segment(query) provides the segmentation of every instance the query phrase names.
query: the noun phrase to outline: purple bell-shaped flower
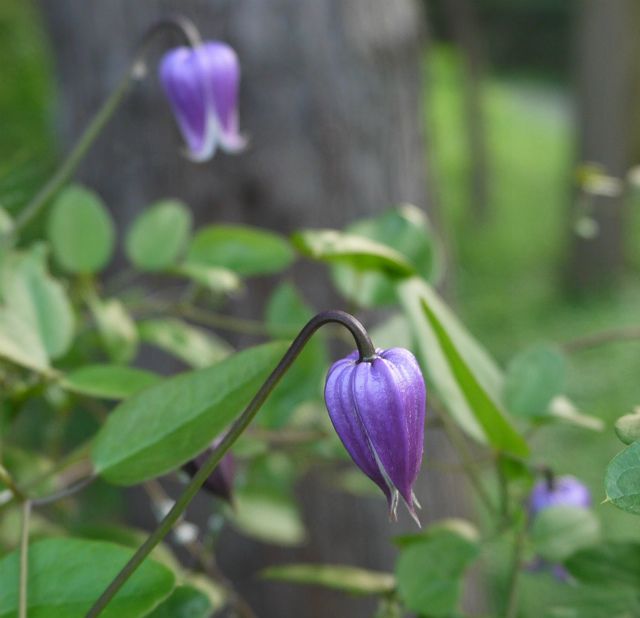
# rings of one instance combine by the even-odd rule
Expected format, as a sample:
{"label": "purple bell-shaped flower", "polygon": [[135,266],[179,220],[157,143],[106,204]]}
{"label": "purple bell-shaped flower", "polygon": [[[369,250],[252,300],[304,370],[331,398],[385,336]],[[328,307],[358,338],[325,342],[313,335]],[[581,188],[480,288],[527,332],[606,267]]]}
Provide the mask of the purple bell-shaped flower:
{"label": "purple bell-shaped flower", "polygon": [[580,481],[572,476],[562,476],[560,477],[544,479],[537,482],[533,488],[529,496],[528,509],[529,514],[532,519],[541,511],[554,506],[569,506],[581,508],[590,508],[592,501],[589,489]]}
{"label": "purple bell-shaped flower", "polygon": [[419,525],[414,505],[419,507],[412,488],[421,466],[423,449],[426,390],[421,370],[414,356],[406,350],[399,347],[386,350],[377,350],[375,359],[360,361],[357,351],[333,364],[328,374],[325,387],[325,400],[334,428],[353,460],[369,478],[377,484],[387,497],[391,517],[396,518],[398,496],[402,497],[410,513]]}
{"label": "purple bell-shaped flower", "polygon": [[[580,481],[572,476],[554,477],[550,472],[546,478],[539,481],[535,484],[528,498],[527,510],[531,522],[541,512],[549,508],[559,506],[566,506],[587,509],[591,508],[592,500],[590,490]],[[551,564],[540,557],[536,557],[528,567],[530,571],[549,571],[558,582],[566,582],[571,579],[569,574],[562,564]]]}
{"label": "purple bell-shaped flower", "polygon": [[238,95],[240,76],[240,65],[235,51],[223,42],[205,42],[193,48],[181,47],[170,50],[162,58],[159,71],[160,79],[188,148],[191,160],[201,162],[210,159],[219,145],[225,152],[235,153],[240,151],[246,146],[246,140],[239,132]]}

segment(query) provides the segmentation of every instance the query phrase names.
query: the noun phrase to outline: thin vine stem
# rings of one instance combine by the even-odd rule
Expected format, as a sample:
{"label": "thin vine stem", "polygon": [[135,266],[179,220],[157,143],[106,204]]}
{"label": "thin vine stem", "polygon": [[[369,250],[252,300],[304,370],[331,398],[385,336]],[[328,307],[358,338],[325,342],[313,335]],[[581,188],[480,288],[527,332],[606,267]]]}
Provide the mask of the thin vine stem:
{"label": "thin vine stem", "polygon": [[191,47],[200,44],[201,40],[195,25],[189,20],[181,16],[173,16],[159,21],[150,27],[139,43],[132,62],[112,92],[81,135],[70,152],[53,175],[18,214],[13,227],[5,239],[13,237],[31,221],[72,176],[80,163],[123,101],[133,83],[144,76],[146,69],[144,59],[152,42],[157,34],[169,28],[177,30]]}
{"label": "thin vine stem", "polygon": [[86,618],[98,617],[120,589],[152,551],[170,531],[224,455],[250,424],[259,410],[273,390],[299,355],[313,334],[321,327],[329,323],[336,323],[346,327],[354,338],[359,354],[359,362],[371,362],[376,356],[375,348],[364,326],[354,317],[343,311],[332,310],[323,312],[312,318],[298,334],[278,364],[260,388],[254,397],[230,428],[218,445],[192,479],[174,505],[157,527],[135,553],[86,614]]}
{"label": "thin vine stem", "polygon": [[526,524],[521,524],[520,528],[516,531],[513,546],[513,552],[507,592],[507,604],[505,612],[505,618],[517,618],[519,601],[519,584],[522,568],[522,560],[525,546],[526,528]]}
{"label": "thin vine stem", "polygon": [[29,532],[31,509],[31,502],[27,500],[23,503],[22,524],[20,550],[20,563],[19,586],[19,610],[18,614],[19,618],[27,618],[28,598],[28,554]]}

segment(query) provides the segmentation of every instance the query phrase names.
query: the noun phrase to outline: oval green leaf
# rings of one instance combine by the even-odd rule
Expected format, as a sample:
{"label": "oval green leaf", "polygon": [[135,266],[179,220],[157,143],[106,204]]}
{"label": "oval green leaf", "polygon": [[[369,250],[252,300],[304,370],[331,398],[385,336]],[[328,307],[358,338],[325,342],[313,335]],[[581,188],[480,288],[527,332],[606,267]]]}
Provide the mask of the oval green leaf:
{"label": "oval green leaf", "polygon": [[193,326],[181,320],[174,318],[148,320],[138,323],[138,329],[141,340],[146,343],[156,346],[195,368],[205,367],[213,364],[228,356],[232,351],[231,346],[222,339],[211,332]]}
{"label": "oval green leaf", "polygon": [[615,587],[628,586],[634,589],[640,589],[640,543],[634,542],[619,542],[609,541],[597,546],[584,549],[573,554],[564,564],[574,578],[585,584]]}
{"label": "oval green leaf", "polygon": [[88,302],[105,349],[113,362],[125,364],[131,361],[136,356],[138,345],[138,332],[134,321],[121,301],[117,299],[101,299],[93,296]]}
{"label": "oval green leaf", "polygon": [[[61,283],[51,277],[47,270],[46,255],[43,245],[34,245],[29,252],[11,255],[3,265],[4,273],[2,284],[6,312],[12,316],[4,321],[11,323],[23,322],[24,327],[18,330],[30,329],[39,341],[39,345],[44,351],[48,358],[55,359],[63,355],[70,347],[74,334],[74,316],[72,307],[65,290]],[[29,356],[35,361],[36,347],[32,337],[25,337],[23,333],[17,332],[9,335],[9,339],[24,339]]]}
{"label": "oval green leaf", "polygon": [[600,527],[599,522],[594,513],[590,510],[582,508],[566,506],[553,506],[542,511],[536,516],[531,529],[531,538],[537,554],[550,562],[555,563],[561,562],[580,549],[596,544],[600,539]]}
{"label": "oval green leaf", "polygon": [[132,485],[168,472],[183,464],[207,447],[215,437],[222,432],[250,400],[285,352],[287,344],[276,342],[244,350],[211,367],[175,376],[145,390],[123,402],[113,411],[95,438],[92,455],[95,470],[111,483],[122,485]]}
{"label": "oval green leaf", "polygon": [[138,268],[145,271],[159,271],[167,268],[175,264],[186,245],[191,230],[192,218],[188,207],[178,200],[165,200],[155,204],[141,213],[135,220],[126,237],[125,246],[126,253],[131,262]]}
{"label": "oval green leaf", "polygon": [[287,240],[275,233],[247,226],[219,225],[205,228],[199,231],[192,240],[187,256],[187,262],[211,266],[224,267],[242,276],[250,276],[277,273],[289,266],[295,257]]}
{"label": "oval green leaf", "polygon": [[560,350],[552,346],[540,344],[529,348],[520,353],[512,359],[507,368],[504,390],[504,398],[507,408],[512,414],[527,417],[542,417],[549,415],[549,406],[554,397],[560,393],[564,386],[566,370],[566,361]]}
{"label": "oval green leaf", "polygon": [[113,221],[109,212],[97,194],[79,186],[70,186],[61,192],[52,206],[48,222],[47,232],[52,248],[54,257],[60,267],[68,272],[86,274],[98,272],[108,263],[113,250],[115,234]]}
{"label": "oval green leaf", "polygon": [[[132,555],[133,551],[111,543],[69,538],[53,538],[34,543],[28,548],[28,618],[77,618],[84,615]],[[125,616],[143,616],[171,593],[175,583],[174,575],[168,568],[148,559],[135,572],[103,612],[101,618],[121,618]],[[12,618],[18,615],[19,565],[19,556],[17,551],[0,560],[0,618]]]}
{"label": "oval green leaf", "polygon": [[640,442],[634,442],[611,460],[606,470],[605,481],[606,498],[621,509],[634,514],[640,514]]}
{"label": "oval green leaf", "polygon": [[[345,229],[346,233],[364,237],[387,246],[401,254],[414,268],[417,274],[429,282],[436,283],[442,271],[442,257],[439,243],[432,230],[426,215],[417,207],[406,204],[388,211],[373,218],[358,221]],[[393,304],[396,300],[395,282],[385,275],[375,271],[364,271],[348,265],[338,264],[332,269],[333,279],[337,287],[343,296],[360,306],[380,306]]]}
{"label": "oval green leaf", "polygon": [[343,233],[337,230],[327,229],[307,230],[298,232],[292,236],[292,242],[301,253],[313,259],[333,263],[340,263],[349,265],[353,268],[362,271],[377,271],[396,278],[409,276],[415,272],[414,268],[405,258],[402,254],[386,245],[363,237]]}
{"label": "oval green leaf", "polygon": [[68,373],[61,381],[61,386],[67,390],[76,393],[92,397],[118,400],[127,398],[149,386],[157,383],[160,377],[146,370],[120,365],[89,365]]}
{"label": "oval green leaf", "polygon": [[185,262],[172,269],[172,274],[190,279],[191,281],[216,294],[229,294],[238,290],[242,287],[242,282],[236,273],[226,268],[211,266],[189,262]]}
{"label": "oval green leaf", "polygon": [[399,596],[409,609],[420,614],[427,614],[434,617],[447,617],[454,613],[460,601],[464,574],[467,568],[476,558],[479,552],[479,544],[448,530],[440,530],[429,536],[424,540],[410,543],[402,550],[396,566],[396,574]]}

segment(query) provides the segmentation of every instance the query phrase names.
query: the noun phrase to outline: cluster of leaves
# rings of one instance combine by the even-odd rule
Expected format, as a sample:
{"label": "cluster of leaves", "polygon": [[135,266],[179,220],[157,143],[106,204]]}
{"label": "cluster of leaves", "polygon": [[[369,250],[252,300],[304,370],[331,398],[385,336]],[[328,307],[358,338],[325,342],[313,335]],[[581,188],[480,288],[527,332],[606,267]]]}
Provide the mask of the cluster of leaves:
{"label": "cluster of leaves", "polygon": [[[0,269],[0,369],[3,382],[1,508],[6,519],[18,512],[16,486],[36,499],[61,488],[70,469],[85,469],[114,486],[145,485],[175,471],[206,448],[237,417],[286,350],[288,342],[314,313],[288,277],[276,286],[259,321],[219,312],[244,293],[254,277],[285,273],[299,255],[328,264],[337,291],[359,311],[387,307],[391,315],[371,331],[375,343],[382,347],[401,345],[415,350],[426,374],[432,405],[455,442],[476,441],[488,454],[485,466],[496,471],[502,488],[478,491],[492,517],[492,530],[484,534],[467,522],[452,520],[432,525],[422,533],[398,538],[399,556],[395,573],[375,573],[341,565],[291,565],[267,570],[267,578],[328,586],[380,598],[380,616],[400,615],[403,607],[425,616],[457,616],[466,569],[490,552],[496,535],[525,548],[513,568],[518,571],[527,552],[565,568],[590,590],[603,578],[601,565],[610,564],[609,581],[622,565],[640,561],[640,549],[632,544],[602,544],[597,518],[590,511],[559,507],[547,510],[529,527],[522,503],[536,476],[526,435],[551,423],[570,423],[587,430],[601,429],[599,420],[580,413],[563,394],[566,359],[557,347],[539,344],[516,355],[504,373],[459,321],[435,289],[443,271],[442,251],[422,211],[406,204],[343,230],[303,230],[289,238],[246,226],[213,225],[193,232],[189,208],[172,199],[149,206],[128,228],[123,245],[129,266],[107,278],[117,239],[110,214],[96,194],[74,185],[61,192],[49,210],[44,240],[19,248],[4,244]],[[322,384],[329,359],[325,340],[316,335],[266,403],[254,427],[244,434],[233,450],[243,464],[234,508],[220,512],[239,531],[266,542],[294,545],[305,541],[305,528],[293,498],[293,486],[313,457],[329,463],[346,458],[322,410]],[[45,616],[75,616],[85,611],[123,565],[140,538],[135,531],[110,527],[89,535],[72,526],[68,538],[55,519],[38,514],[31,519],[31,536],[47,537],[29,546],[28,603]],[[183,570],[163,545],[128,582],[104,615],[206,616],[233,599],[226,582]],[[623,508],[637,510],[637,441],[612,463],[606,488],[610,499]],[[0,616],[12,615],[18,606],[18,551],[13,551],[0,560]],[[188,370],[165,378],[136,364],[144,350],[167,355]],[[236,331],[268,340],[241,351],[220,334]],[[363,480],[356,488],[340,465],[331,469],[336,486],[361,491]],[[479,488],[487,485],[480,463],[465,461]],[[5,552],[17,544],[16,524],[0,537]],[[46,428],[38,427],[38,440],[22,438],[44,417]],[[2,214],[4,236],[11,236],[12,221]],[[197,531],[214,543],[216,530]],[[638,582],[629,574],[622,583],[631,588]]]}

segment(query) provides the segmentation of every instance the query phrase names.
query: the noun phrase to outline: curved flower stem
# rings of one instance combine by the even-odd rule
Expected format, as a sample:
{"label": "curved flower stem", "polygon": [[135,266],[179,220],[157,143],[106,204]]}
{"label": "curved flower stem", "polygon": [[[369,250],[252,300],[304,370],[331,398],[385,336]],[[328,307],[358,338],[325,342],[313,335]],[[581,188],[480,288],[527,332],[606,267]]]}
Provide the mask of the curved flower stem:
{"label": "curved flower stem", "polygon": [[129,578],[152,551],[170,531],[181,515],[228,450],[246,429],[277,384],[291,366],[313,334],[321,327],[329,323],[337,323],[347,328],[355,340],[360,357],[359,362],[369,362],[375,358],[375,349],[368,334],[362,324],[350,314],[340,311],[335,310],[319,313],[304,326],[278,364],[208,458],[192,479],[174,505],[158,526],[138,549],[129,561],[117,575],[86,615],[86,618],[94,618],[98,616]]}
{"label": "curved flower stem", "polygon": [[28,553],[29,531],[31,508],[31,502],[27,499],[23,504],[22,529],[21,533],[20,554],[20,568],[19,591],[19,610],[18,614],[19,618],[27,618],[27,609],[28,605],[27,600],[28,564]]}
{"label": "curved flower stem", "polygon": [[133,60],[124,75],[108,98],[103,104],[55,173],[20,212],[15,220],[15,224],[4,240],[12,237],[30,222],[71,177],[88,151],[114,114],[128,92],[133,82],[143,77],[145,72],[144,59],[155,36],[168,28],[179,31],[189,45],[195,46],[200,43],[200,37],[194,24],[182,16],[177,16],[164,19],[151,26],[141,39]]}

